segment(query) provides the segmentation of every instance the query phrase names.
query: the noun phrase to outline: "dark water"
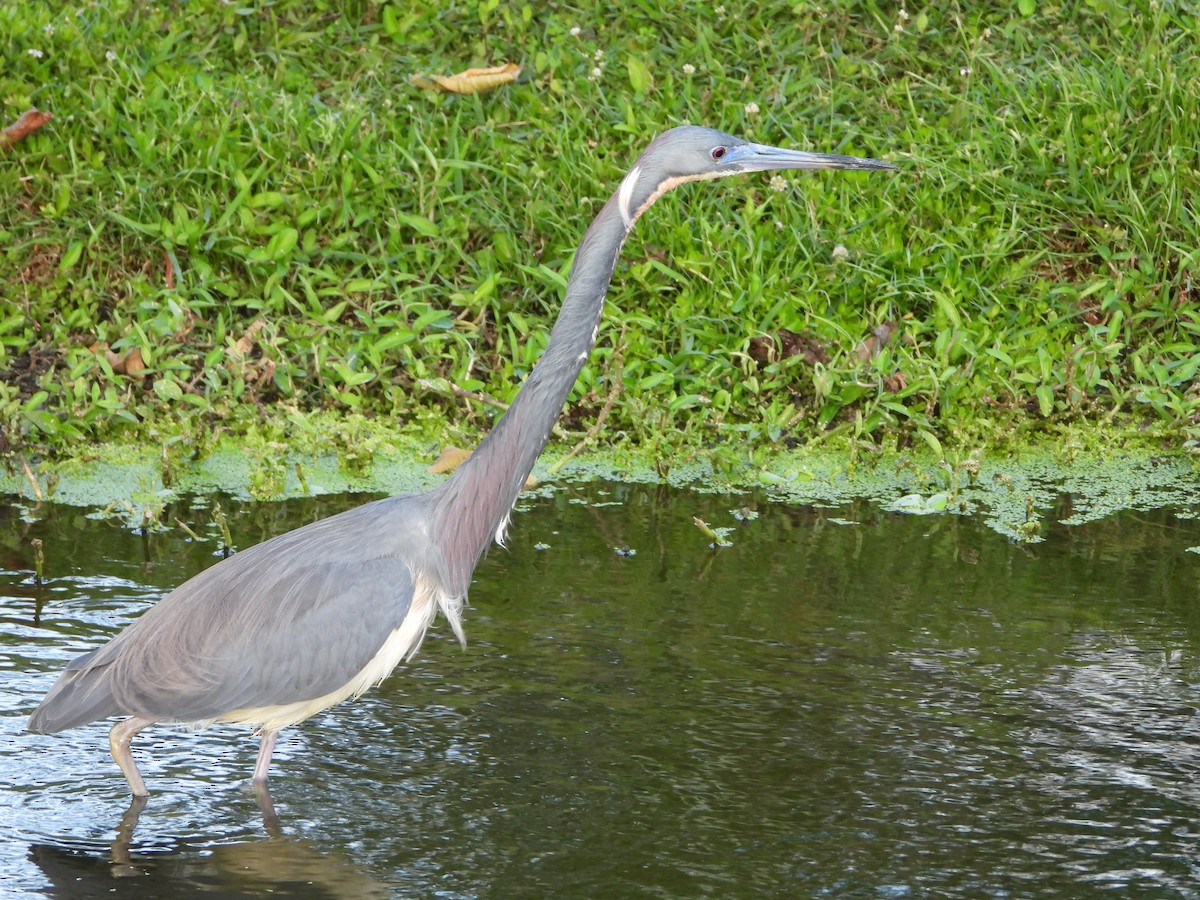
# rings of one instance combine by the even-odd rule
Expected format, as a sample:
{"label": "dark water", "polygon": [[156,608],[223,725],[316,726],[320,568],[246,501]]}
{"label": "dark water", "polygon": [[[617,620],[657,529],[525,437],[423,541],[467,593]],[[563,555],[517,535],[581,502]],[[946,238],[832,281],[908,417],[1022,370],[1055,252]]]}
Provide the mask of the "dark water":
{"label": "dark water", "polygon": [[[1199,523],[1162,512],[1124,514],[1079,527],[1053,526],[1032,549],[1012,543],[970,518],[884,514],[867,505],[816,509],[642,487],[570,488],[516,516],[509,552],[493,551],[479,571],[466,621],[471,644],[464,654],[439,624],[417,660],[360,700],[320,715],[282,736],[271,780],[280,825],[269,832],[246,785],[257,744],[245,731],[221,726],[195,735],[157,729],[143,734],[139,758],[152,794],[134,829],[119,829],[129,794],[109,757],[103,723],[51,737],[25,735],[22,723],[63,663],[111,633],[168,588],[215,560],[210,510],[204,501],[169,509],[207,539],[188,541],[179,528],[147,538],[65,507],[3,509],[0,791],[0,889],[30,896],[247,896],[991,897],[1200,896],[1200,603]],[[360,501],[340,499],[226,507],[239,547]],[[761,514],[732,533],[733,547],[712,552],[691,518],[735,526],[729,511],[744,505]],[[31,538],[44,541],[48,583],[33,585]]]}

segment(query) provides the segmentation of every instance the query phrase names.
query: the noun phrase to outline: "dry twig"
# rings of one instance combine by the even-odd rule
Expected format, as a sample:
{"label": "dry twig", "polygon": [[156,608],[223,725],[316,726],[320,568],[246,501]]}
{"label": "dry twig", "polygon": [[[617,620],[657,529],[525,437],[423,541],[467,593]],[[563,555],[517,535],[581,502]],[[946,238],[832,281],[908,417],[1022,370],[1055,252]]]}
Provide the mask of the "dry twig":
{"label": "dry twig", "polygon": [[20,461],[26,476],[32,487],[34,496],[37,501],[41,501],[44,499],[42,490],[28,462],[24,456],[20,456]]}

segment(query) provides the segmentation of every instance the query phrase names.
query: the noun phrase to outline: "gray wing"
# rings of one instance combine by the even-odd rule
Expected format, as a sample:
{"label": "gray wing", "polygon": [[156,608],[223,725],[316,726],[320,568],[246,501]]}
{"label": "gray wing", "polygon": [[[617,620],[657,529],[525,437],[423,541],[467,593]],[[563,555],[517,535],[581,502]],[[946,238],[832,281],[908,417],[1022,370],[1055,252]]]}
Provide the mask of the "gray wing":
{"label": "gray wing", "polygon": [[184,583],[100,649],[74,660],[33,718],[59,722],[74,718],[66,706],[79,705],[79,714],[87,713],[88,696],[109,695],[111,711],[162,720],[193,721],[213,718],[233,710],[311,700],[344,686],[365,667],[407,615],[413,599],[414,573],[406,559],[423,559],[429,554],[423,524],[403,502],[416,497],[378,501],[304,527],[238,553]]}

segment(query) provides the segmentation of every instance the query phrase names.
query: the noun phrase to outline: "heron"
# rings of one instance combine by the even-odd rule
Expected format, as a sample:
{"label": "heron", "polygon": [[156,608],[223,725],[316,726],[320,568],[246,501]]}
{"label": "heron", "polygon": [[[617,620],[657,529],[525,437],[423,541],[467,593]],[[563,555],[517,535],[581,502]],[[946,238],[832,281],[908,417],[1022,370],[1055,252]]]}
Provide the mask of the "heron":
{"label": "heron", "polygon": [[503,547],[513,507],[596,340],[606,295],[623,244],[640,216],[668,190],[687,182],[769,170],[888,170],[896,166],[868,158],[800,151],[759,144],[709,128],[684,125],[662,132],[640,155],[585,232],[546,349],[500,420],[448,480],[428,491],[384,498],[306,525],[236,553],[185,581],[100,647],[70,661],[28,722],[29,732],[53,733],[103,719],[122,717],[109,731],[110,751],[136,798],[148,793],[131,751],[133,737],[153,723],[170,723],[201,727],[215,722],[251,725],[261,740],[250,783],[264,791],[278,732],[375,686],[416,653],[438,612],[465,647],[462,617],[472,573],[493,540]]}

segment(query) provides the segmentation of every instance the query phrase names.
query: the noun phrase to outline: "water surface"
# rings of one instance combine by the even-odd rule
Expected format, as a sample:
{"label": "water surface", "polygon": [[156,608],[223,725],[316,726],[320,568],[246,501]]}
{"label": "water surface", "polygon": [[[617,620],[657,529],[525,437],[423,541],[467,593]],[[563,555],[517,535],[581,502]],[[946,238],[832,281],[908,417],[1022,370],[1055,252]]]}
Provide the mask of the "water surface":
{"label": "water surface", "polygon": [[[326,712],[282,735],[272,771],[278,827],[266,828],[246,784],[257,746],[246,730],[220,726],[195,735],[158,727],[142,734],[137,754],[152,795],[132,828],[127,788],[109,757],[104,722],[51,737],[24,734],[23,722],[69,657],[95,646],[168,589],[220,558],[209,503],[198,499],[166,510],[202,536],[193,541],[179,528],[147,536],[67,506],[9,505],[0,550],[3,694],[0,700],[0,883],[25,896],[179,896],[202,891],[228,896],[657,897],[1093,897],[1108,888],[1159,897],[1200,895],[1199,557],[1200,524],[1166,510],[1119,514],[1081,526],[1049,525],[1039,545],[1018,545],[971,516],[903,516],[866,503],[830,508],[765,503],[753,495],[710,496],[653,487],[605,484],[572,488],[530,502],[515,518],[509,551],[493,551],[480,566],[466,619],[470,645],[464,653],[439,623],[417,659],[359,701]],[[240,548],[360,501],[349,496],[274,504],[224,504]],[[692,519],[734,528],[731,547],[713,550]],[[33,583],[33,538],[44,543],[46,582]],[[740,524],[730,511],[745,508],[759,517]]]}

